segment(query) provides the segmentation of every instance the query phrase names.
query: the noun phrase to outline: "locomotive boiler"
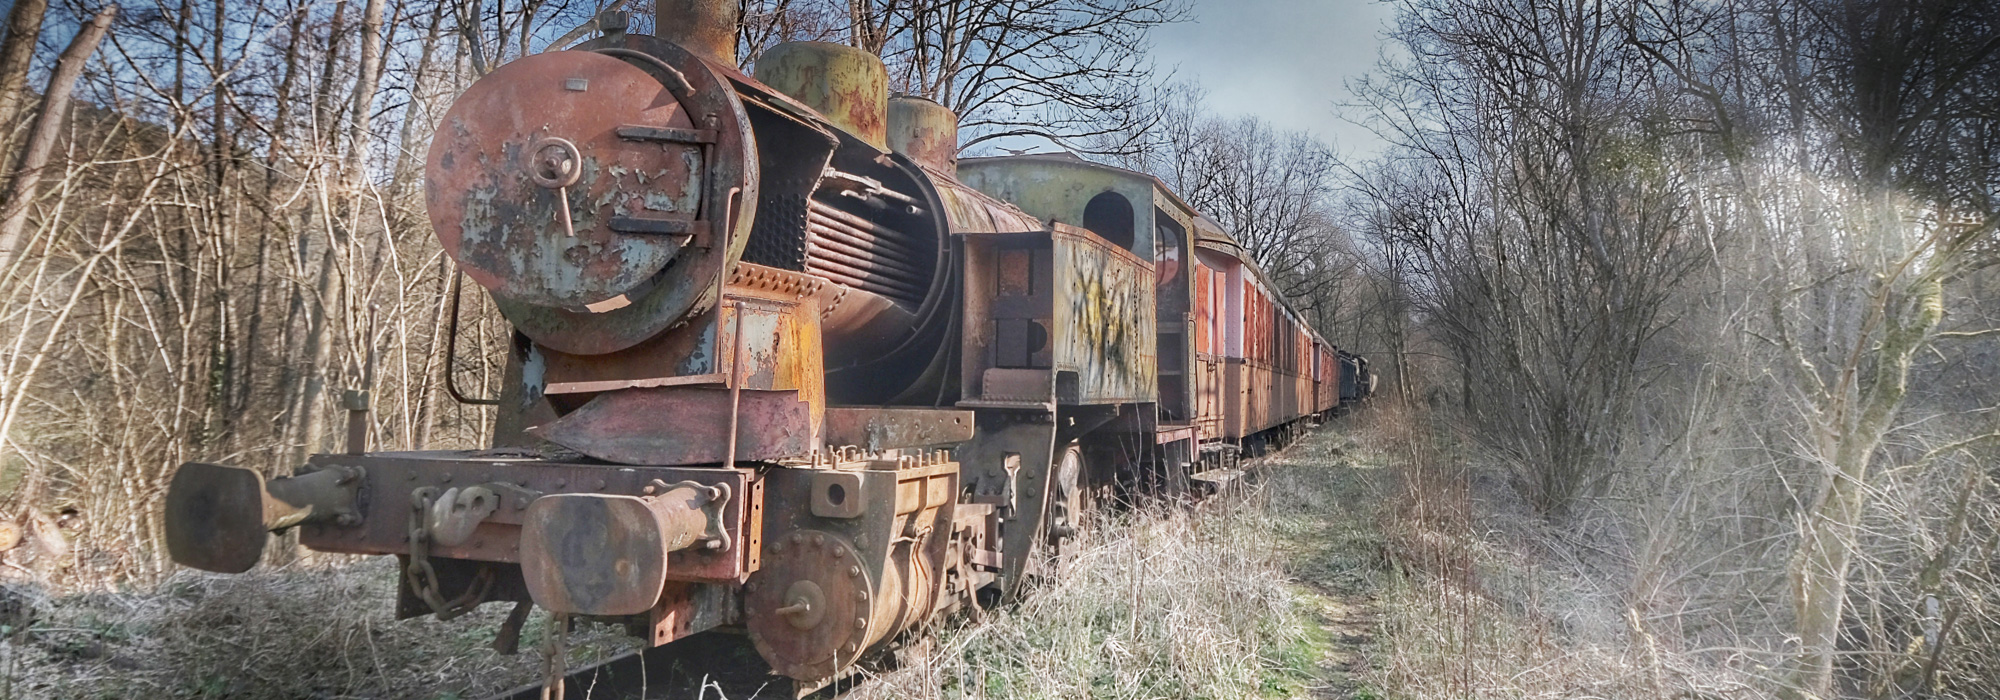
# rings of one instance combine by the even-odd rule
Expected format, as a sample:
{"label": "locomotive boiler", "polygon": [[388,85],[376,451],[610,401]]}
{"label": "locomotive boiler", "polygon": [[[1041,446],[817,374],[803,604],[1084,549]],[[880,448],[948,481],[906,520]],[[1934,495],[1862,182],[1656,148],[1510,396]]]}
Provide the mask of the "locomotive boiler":
{"label": "locomotive boiler", "polygon": [[[1076,530],[1093,494],[1180,493],[1199,481],[1226,479],[1244,442],[1286,434],[1339,406],[1343,391],[1333,349],[1285,306],[1231,238],[1148,176],[1068,158],[987,159],[958,163],[955,115],[923,98],[891,97],[880,59],[847,46],[803,41],[768,49],[748,76],[735,65],[735,2],[660,2],[659,37],[616,30],[572,48],[520,58],[477,80],[442,117],[425,165],[428,213],[444,250],[514,328],[489,450],[368,452],[354,429],[345,453],[317,455],[282,478],[240,467],[187,463],[172,478],[165,511],[168,550],[184,566],[242,573],[258,563],[270,532],[296,528],[300,544],[319,551],[400,557],[398,616],[454,617],[486,603],[514,603],[498,643],[511,649],[530,608],[620,623],[654,646],[714,628],[742,629],[776,672],[813,687],[948,613],[1011,596]],[[349,416],[365,429],[365,404],[356,401]]]}

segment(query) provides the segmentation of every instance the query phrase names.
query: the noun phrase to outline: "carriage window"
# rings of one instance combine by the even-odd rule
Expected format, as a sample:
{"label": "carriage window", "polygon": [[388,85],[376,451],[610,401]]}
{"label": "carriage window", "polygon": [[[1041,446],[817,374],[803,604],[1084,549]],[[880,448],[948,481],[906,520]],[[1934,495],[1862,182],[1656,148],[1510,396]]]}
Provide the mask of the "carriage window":
{"label": "carriage window", "polygon": [[1157,285],[1163,287],[1177,282],[1182,269],[1182,253],[1181,248],[1185,230],[1171,220],[1165,212],[1156,209],[1155,214],[1154,259]]}
{"label": "carriage window", "polygon": [[1083,226],[1112,243],[1128,250],[1132,249],[1135,238],[1135,214],[1129,200],[1116,192],[1106,191],[1092,198],[1084,209]]}

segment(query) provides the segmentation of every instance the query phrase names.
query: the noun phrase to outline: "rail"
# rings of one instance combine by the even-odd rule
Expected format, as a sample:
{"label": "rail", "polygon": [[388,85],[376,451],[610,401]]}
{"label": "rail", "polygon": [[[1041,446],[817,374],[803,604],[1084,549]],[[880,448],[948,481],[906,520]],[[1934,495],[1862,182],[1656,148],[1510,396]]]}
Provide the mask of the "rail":
{"label": "rail", "polygon": [[[661,646],[628,652],[565,674],[565,700],[679,700],[692,697],[755,698],[799,698],[791,679],[773,675],[745,635],[714,631],[690,636]],[[543,700],[544,685],[539,683],[513,688],[481,700]],[[858,687],[864,682],[859,676],[837,682],[803,697],[835,698]]]}

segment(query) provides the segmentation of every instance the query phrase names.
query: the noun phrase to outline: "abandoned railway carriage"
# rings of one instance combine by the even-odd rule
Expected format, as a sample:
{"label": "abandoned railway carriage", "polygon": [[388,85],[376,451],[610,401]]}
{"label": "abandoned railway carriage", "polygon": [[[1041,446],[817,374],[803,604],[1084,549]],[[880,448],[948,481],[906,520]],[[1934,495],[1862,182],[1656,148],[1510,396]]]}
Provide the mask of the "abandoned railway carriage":
{"label": "abandoned railway carriage", "polygon": [[844,45],[784,44],[761,55],[754,79],[735,68],[734,1],[660,2],[662,38],[613,31],[575,48],[527,57],[493,70],[458,99],[439,126],[426,166],[429,213],[443,247],[516,329],[490,450],[365,453],[366,399],[351,401],[348,451],[314,456],[291,475],[271,479],[256,470],[191,462],[175,473],[167,499],[167,544],[177,562],[212,571],[243,572],[258,562],[269,532],[297,528],[301,544],[321,551],[397,555],[405,562],[397,615],[451,617],[488,602],[515,602],[499,643],[511,649],[530,606],[620,623],[656,645],[720,626],[744,630],[776,671],[811,688],[949,612],[1011,595],[1047,552],[1064,546],[1094,494],[1178,493],[1194,480],[1227,477],[1233,456],[1361,396],[1342,356],[1289,311],[1231,238],[1148,176],[1056,155],[956,161],[956,116],[927,100],[888,97],[881,61]]}
{"label": "abandoned railway carriage", "polygon": [[[957,172],[963,182],[1057,226],[1069,221],[1153,264],[1152,319],[1133,317],[1134,325],[1151,326],[1153,341],[1150,367],[1156,377],[1152,411],[1138,418],[1140,431],[1152,434],[1165,463],[1157,469],[1145,464],[1142,476],[1178,488],[1177,469],[1195,459],[1215,473],[1242,447],[1256,449],[1297,429],[1302,420],[1332,411],[1341,401],[1334,349],[1286,306],[1240,245],[1211,220],[1194,211],[1152,176],[1083,160],[1068,154],[966,159]],[[1099,278],[1088,274],[1094,261],[1002,244],[992,262],[1003,276],[1029,274],[1047,263],[1086,271],[1085,285]],[[1047,324],[1077,321],[1076,316],[1028,318],[1020,311],[1006,311],[992,320],[996,337],[1018,336],[1031,343],[1056,330]],[[1073,370],[1054,365],[1051,353],[1003,343],[993,360],[998,368],[1056,369],[1059,383]],[[969,239],[967,269],[980,269],[982,242]],[[1088,286],[1073,288],[1070,301],[1087,299],[1100,290]],[[996,299],[1008,297],[1008,287],[1002,285]]]}

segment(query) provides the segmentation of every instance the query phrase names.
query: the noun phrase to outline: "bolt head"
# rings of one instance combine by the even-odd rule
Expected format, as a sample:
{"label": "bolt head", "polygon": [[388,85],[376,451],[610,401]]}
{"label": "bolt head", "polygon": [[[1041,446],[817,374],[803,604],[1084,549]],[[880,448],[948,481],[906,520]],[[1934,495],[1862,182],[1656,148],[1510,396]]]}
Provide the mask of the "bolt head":
{"label": "bolt head", "polygon": [[824,536],[819,534],[814,534],[812,540],[812,544],[816,547],[822,546],[824,543]]}
{"label": "bolt head", "polygon": [[858,566],[850,566],[848,570],[848,575],[851,577],[858,577],[861,573]]}
{"label": "bolt head", "polygon": [[856,629],[866,629],[867,625],[867,619],[860,617],[854,618],[854,625]]}

